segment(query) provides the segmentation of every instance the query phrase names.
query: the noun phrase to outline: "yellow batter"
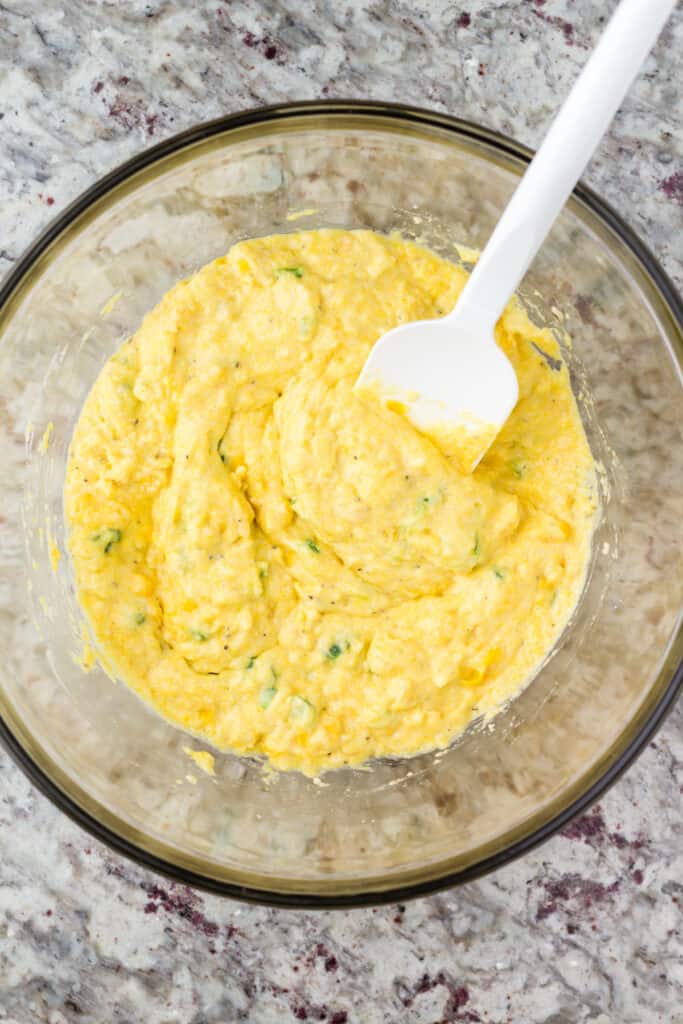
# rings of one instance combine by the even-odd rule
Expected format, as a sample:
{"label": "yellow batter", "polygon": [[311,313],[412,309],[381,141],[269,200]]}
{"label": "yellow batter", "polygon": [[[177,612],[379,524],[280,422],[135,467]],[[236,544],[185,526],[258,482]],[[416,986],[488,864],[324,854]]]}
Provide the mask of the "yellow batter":
{"label": "yellow batter", "polygon": [[223,749],[267,756],[272,766],[314,773],[381,755],[408,754],[444,745],[476,715],[492,711],[519,689],[548,652],[577,600],[585,574],[596,507],[592,460],[555,339],[532,325],[514,300],[497,328],[497,340],[515,366],[522,396],[513,415],[473,475],[465,475],[397,411],[351,389],[376,338],[400,322],[440,316],[452,308],[467,273],[417,245],[365,231],[318,230],[246,241],[171,290],[103,369],[85,404],[72,443],[65,491],[71,550],[81,601],[105,657],[128,684],[167,718]]}

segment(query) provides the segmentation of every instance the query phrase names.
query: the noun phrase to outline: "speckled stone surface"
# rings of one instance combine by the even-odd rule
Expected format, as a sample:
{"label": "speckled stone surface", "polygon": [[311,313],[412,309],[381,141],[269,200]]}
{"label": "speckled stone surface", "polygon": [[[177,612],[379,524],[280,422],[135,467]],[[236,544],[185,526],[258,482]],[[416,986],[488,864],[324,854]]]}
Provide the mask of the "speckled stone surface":
{"label": "speckled stone surface", "polygon": [[[537,851],[482,881],[404,906],[343,912],[297,913],[247,907],[176,886],[116,856],[75,827],[37,793],[5,754],[0,756],[0,1020],[16,1024],[89,1022],[145,1024],[313,1021],[366,1024],[464,1022],[532,1024],[683,1023],[683,708],[679,707],[639,760],[597,807]],[[213,3],[11,0],[0,5],[0,272],[5,272],[48,220],[93,181],[139,149],[206,118],[267,103],[324,96],[398,100],[455,113],[536,145],[614,4],[588,0],[380,2]],[[615,206],[652,248],[679,287],[683,284],[683,64],[683,9],[678,9],[589,169],[585,179]]]}

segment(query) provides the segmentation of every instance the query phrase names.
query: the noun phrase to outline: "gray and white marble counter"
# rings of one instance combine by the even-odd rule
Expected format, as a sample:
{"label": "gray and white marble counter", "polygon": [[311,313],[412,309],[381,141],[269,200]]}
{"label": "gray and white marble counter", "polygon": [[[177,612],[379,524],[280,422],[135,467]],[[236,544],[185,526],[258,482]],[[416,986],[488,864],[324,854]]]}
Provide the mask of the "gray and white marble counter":
{"label": "gray and white marble counter", "polygon": [[[249,907],[178,887],[120,858],[79,830],[37,793],[4,753],[0,762],[0,1020],[17,1024],[139,1024],[317,1021],[367,1024],[461,1022],[532,1024],[681,1024],[683,1020],[683,708],[679,707],[641,758],[598,806],[536,852],[480,882],[405,906],[343,912],[299,913]],[[307,3],[156,0],[8,0],[0,5],[0,272],[5,272],[49,219],[96,179],[139,149],[201,120],[239,109],[293,99],[351,97],[397,100],[450,112],[536,144],[614,5],[596,0],[439,0],[413,4],[383,0]],[[683,9],[678,8],[585,177],[647,241],[679,287],[683,286]]]}

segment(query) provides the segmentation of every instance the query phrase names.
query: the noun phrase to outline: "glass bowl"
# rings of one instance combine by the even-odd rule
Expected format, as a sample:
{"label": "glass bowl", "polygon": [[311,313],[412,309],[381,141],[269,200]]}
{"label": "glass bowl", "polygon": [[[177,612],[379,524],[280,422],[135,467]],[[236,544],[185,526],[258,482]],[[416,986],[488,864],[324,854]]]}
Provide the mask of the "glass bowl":
{"label": "glass bowl", "polygon": [[1,294],[0,411],[4,505],[0,522],[2,580],[0,712],[4,742],[36,784],[80,824],[121,852],[182,881],[225,894],[283,905],[327,906],[396,900],[466,880],[504,863],[550,835],[601,793],[644,746],[674,701],[682,677],[683,319],[680,302],[655,260],[612,210],[583,186],[577,189],[526,278],[521,294],[531,316],[574,339],[566,353],[591,446],[600,465],[603,508],[586,589],[569,626],[529,686],[488,725],[476,723],[443,752],[373,763],[312,780],[297,773],[265,774],[257,761],[217,752],[215,779],[197,769],[182,748],[206,747],[160,718],[121,683],[82,663],[84,630],[65,546],[62,491],[68,445],[79,410],[104,361],[170,286],[245,237],[324,226],[398,231],[454,258],[454,242],[481,248],[526,166],[529,151],[480,127],[432,113],[378,104],[321,103],[262,109],[201,125],[141,154],[99,182],[53,222],[8,277]]}

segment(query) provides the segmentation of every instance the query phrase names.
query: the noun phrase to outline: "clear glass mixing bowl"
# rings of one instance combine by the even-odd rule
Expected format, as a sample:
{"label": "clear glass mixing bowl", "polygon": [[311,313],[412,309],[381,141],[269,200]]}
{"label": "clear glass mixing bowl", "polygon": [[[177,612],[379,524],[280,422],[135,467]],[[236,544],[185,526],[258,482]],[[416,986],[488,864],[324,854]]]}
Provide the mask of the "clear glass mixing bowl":
{"label": "clear glass mixing bowl", "polygon": [[238,115],[198,127],[147,151],[98,183],[48,228],[4,283],[0,316],[0,436],[4,502],[0,523],[2,668],[0,702],[3,740],[33,780],[65,811],[113,847],[160,871],[219,892],[275,903],[315,906],[397,899],[467,879],[505,862],[546,837],[603,791],[644,745],[673,701],[682,676],[683,344],[681,305],[655,260],[609,208],[585,188],[577,189],[525,280],[522,295],[534,317],[572,335],[567,355],[591,445],[601,465],[603,508],[589,581],[572,621],[534,681],[488,727],[471,727],[447,752],[386,761],[312,780],[295,773],[265,776],[258,762],[217,753],[215,779],[196,769],[182,748],[203,746],[164,721],[120,683],[81,666],[82,626],[67,555],[53,568],[52,544],[65,552],[62,488],[69,440],[82,403],[106,358],[170,286],[245,237],[326,225],[396,230],[452,257],[455,242],[481,248],[523,171],[530,154],[519,146],[476,126],[429,113],[382,105],[337,103],[296,105]]}

